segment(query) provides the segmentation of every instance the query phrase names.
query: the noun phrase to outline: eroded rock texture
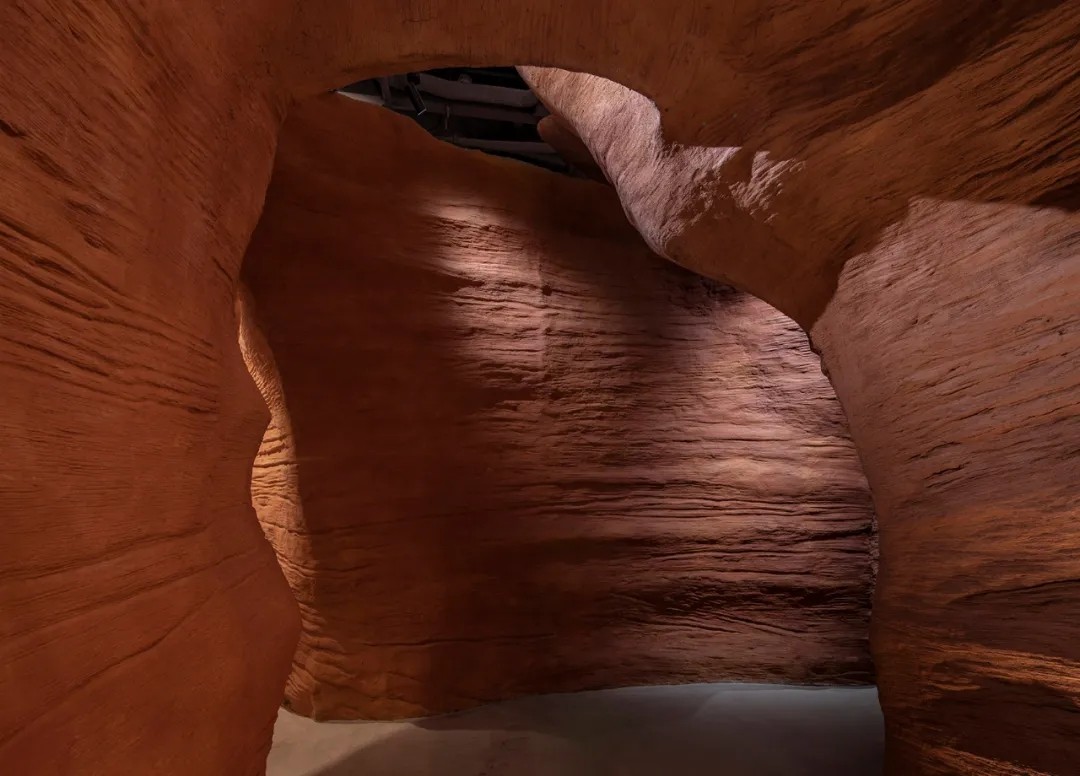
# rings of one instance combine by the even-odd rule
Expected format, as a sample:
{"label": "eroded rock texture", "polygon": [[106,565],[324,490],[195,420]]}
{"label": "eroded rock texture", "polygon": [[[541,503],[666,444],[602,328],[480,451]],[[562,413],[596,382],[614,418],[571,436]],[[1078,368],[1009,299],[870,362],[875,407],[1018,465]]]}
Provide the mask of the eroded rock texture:
{"label": "eroded rock texture", "polygon": [[918,200],[881,246],[845,266],[836,297],[813,331],[860,448],[880,516],[881,572],[874,610],[873,639],[893,773],[1046,774],[1065,776],[1075,772],[1080,748],[1080,369],[1076,368],[1080,344],[1080,216],[1056,209],[924,200]]}
{"label": "eroded rock texture", "polygon": [[[666,41],[651,40],[658,11],[566,2],[296,2],[292,0],[153,2],[78,0],[7,0],[0,5],[0,425],[3,455],[0,500],[5,532],[0,547],[0,760],[10,772],[29,774],[240,774],[259,771],[296,635],[296,609],[251,511],[248,479],[267,414],[240,359],[233,308],[239,263],[265,193],[282,106],[292,98],[340,86],[360,72],[379,74],[439,63],[523,61],[589,67],[615,77],[622,68],[636,88],[659,93],[683,67],[662,55],[646,67],[621,68],[641,51],[664,52]],[[673,31],[688,32],[694,4],[669,18]],[[708,30],[693,28],[693,49],[707,51]],[[701,111],[684,119],[684,129],[702,124]]]}
{"label": "eroded rock texture", "polygon": [[[941,27],[924,27],[925,36],[887,54],[879,47],[920,14],[924,23],[947,7],[942,3],[874,3],[876,12],[843,2],[845,18],[816,40],[807,28],[785,27],[785,11],[755,29],[747,62],[765,64],[769,43],[759,48],[757,30],[786,29],[805,44],[784,63],[768,61],[769,72],[784,72],[801,59],[819,74],[818,90],[794,86],[784,107],[761,115],[767,101],[756,95],[732,107],[728,134],[712,135],[710,147],[674,143],[664,115],[647,99],[622,86],[589,75],[537,68],[521,68],[539,95],[585,144],[618,190],[630,218],[658,253],[707,276],[724,279],[770,302],[809,329],[829,302],[844,263],[886,241],[890,226],[903,218],[911,197],[1025,203],[1068,196],[1080,175],[1080,145],[1076,141],[1080,87],[1080,4],[1026,1],[970,5]],[[833,102],[833,88],[842,81],[844,50],[862,36],[868,64],[881,56],[898,56],[887,71],[895,89],[890,102],[870,95],[879,78],[861,84],[860,102],[851,105],[848,94]],[[803,13],[824,19],[832,12],[821,4],[799,4]],[[900,63],[925,55],[912,70]],[[964,18],[977,5],[976,18]]]}
{"label": "eroded rock texture", "polygon": [[256,506],[296,592],[306,624],[287,693],[292,708],[323,718],[408,716],[447,710],[524,693],[727,678],[860,682],[869,678],[864,632],[869,596],[870,502],[834,396],[798,326],[756,299],[689,274],[653,256],[625,220],[612,189],[441,144],[405,118],[341,97],[326,97],[296,108],[285,126],[262,220],[244,266],[258,321],[277,363],[286,412],[269,430],[252,478]]}
{"label": "eroded rock texture", "polygon": [[811,327],[867,468],[881,527],[881,575],[875,601],[872,643],[889,733],[890,773],[1071,774],[1080,760],[1080,483],[1080,267],[1076,186],[1080,173],[1080,145],[1076,141],[1078,6],[1031,7],[1035,13],[980,57],[959,57],[951,70],[902,102],[848,127],[825,126],[801,148],[782,153],[780,144],[705,149],[664,141],[657,112],[643,97],[602,79],[560,71],[524,69],[567,128],[578,134],[618,191],[631,218],[657,250],[680,263],[755,292]]}
{"label": "eroded rock texture", "polygon": [[[691,194],[686,243],[699,242],[702,253],[658,245],[667,256],[740,284],[814,330],[865,455],[877,495],[884,537],[877,645],[896,773],[1071,773],[1076,757],[1075,541],[1074,304],[1076,140],[1078,4],[1053,0],[793,2],[637,2],[545,0],[450,2],[242,0],[233,3],[12,0],[0,4],[0,402],[4,460],[0,491],[6,538],[0,545],[0,761],[17,773],[257,773],[295,633],[295,612],[247,505],[248,469],[265,417],[236,348],[233,302],[240,259],[264,193],[281,105],[359,77],[437,65],[521,62],[597,73],[657,99],[667,140],[745,149]],[[624,205],[651,241],[653,232],[624,195]]]}
{"label": "eroded rock texture", "polygon": [[250,19],[230,5],[217,18],[233,35],[199,34],[197,66],[187,34],[208,15],[185,4],[153,3],[140,12],[152,27],[132,25],[133,10],[110,3],[30,3],[18,1],[0,4],[0,517],[0,769],[14,774],[244,774],[260,772],[298,629],[295,603],[254,517],[249,494],[250,465],[267,417],[236,344],[235,280],[269,172],[277,120],[257,77],[240,78],[253,67]]}

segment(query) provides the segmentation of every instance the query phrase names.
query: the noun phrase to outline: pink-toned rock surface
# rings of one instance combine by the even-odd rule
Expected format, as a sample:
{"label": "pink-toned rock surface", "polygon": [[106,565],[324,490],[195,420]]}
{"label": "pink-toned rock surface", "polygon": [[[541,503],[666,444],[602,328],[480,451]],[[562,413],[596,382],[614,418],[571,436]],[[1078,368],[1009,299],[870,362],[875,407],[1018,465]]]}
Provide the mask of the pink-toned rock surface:
{"label": "pink-toned rock surface", "polygon": [[[819,40],[810,27],[787,30],[804,41],[796,57],[764,65],[786,71],[797,62],[832,57],[831,78],[822,77],[817,90],[804,90],[791,82],[793,102],[764,118],[759,113],[768,99],[756,94],[732,109],[729,134],[712,136],[713,147],[678,143],[666,123],[668,117],[646,98],[618,84],[581,73],[526,67],[521,72],[568,129],[580,137],[620,194],[627,214],[656,252],[702,274],[725,280],[766,300],[809,329],[828,304],[844,263],[888,240],[889,226],[902,219],[911,197],[1025,203],[1057,195],[1080,179],[1080,149],[1074,139],[1080,93],[1076,42],[1080,37],[1080,5],[1074,3],[1022,2],[984,4],[977,22],[950,6],[958,30],[927,27],[912,48],[884,53],[881,35],[899,35],[912,14],[946,11],[943,3],[877,3],[873,11],[842,2],[846,17]],[[865,102],[853,105],[832,90],[855,71],[843,76],[843,45],[866,33],[866,65],[882,56],[895,56],[887,77],[926,79],[918,89],[908,92],[895,80],[894,103],[886,106],[864,92]],[[746,61],[764,63],[758,31],[777,29],[788,15],[782,11],[754,32]],[[804,14],[827,17],[826,4],[801,4]],[[927,58],[913,69],[900,63],[920,52]],[[839,118],[848,109],[862,115],[854,122]],[[743,134],[735,130],[749,120],[758,124]],[[871,90],[882,81],[876,77],[859,85]],[[806,110],[798,119],[791,114],[797,104]],[[901,26],[886,32],[888,17]],[[761,8],[789,3],[756,3]]]}
{"label": "pink-toned rock surface", "polygon": [[523,68],[540,95],[582,140],[615,186],[631,219],[659,252],[693,269],[752,290],[809,326],[847,414],[870,481],[881,526],[881,576],[875,599],[872,643],[889,731],[889,773],[1071,774],[1080,758],[1080,473],[1080,268],[1076,184],[1080,171],[1080,149],[1065,127],[1075,125],[1076,59],[1063,53],[1075,47],[1080,8],[1059,6],[1019,27],[985,58],[965,62],[901,106],[866,119],[856,127],[830,128],[789,158],[748,148],[700,148],[667,143],[649,100],[601,78],[553,70]]}
{"label": "pink-toned rock surface", "polygon": [[[298,631],[296,605],[254,516],[249,493],[250,468],[267,415],[237,348],[234,287],[247,240],[257,220],[271,165],[278,113],[264,96],[266,64],[253,57],[255,34],[244,10],[224,5],[212,18],[204,6],[16,2],[0,3],[0,507],[0,770],[13,774],[248,774],[260,772]],[[196,51],[189,37],[201,25]]]}
{"label": "pink-toned rock surface", "polygon": [[1077,255],[1080,216],[1059,209],[925,200],[916,201],[880,246],[846,265],[836,295],[812,333],[849,417],[874,494],[880,522],[881,564],[874,611],[873,646],[888,734],[890,774],[1074,774],[1080,747],[1080,368],[1080,259]]}
{"label": "pink-toned rock surface", "polygon": [[[811,205],[786,208],[781,198],[807,174],[802,163],[750,148],[685,146],[666,141],[659,111],[649,98],[604,78],[559,70],[522,67],[520,72],[554,113],[555,126],[563,130],[560,144],[570,162],[580,157],[582,152],[565,135],[577,136],[618,193],[631,222],[656,252],[691,270],[750,291],[804,323],[812,321],[835,287],[835,267],[830,263],[840,254],[834,245],[811,246],[820,231],[805,228]],[[802,231],[790,242],[780,233],[793,220]]]}
{"label": "pink-toned rock surface", "polygon": [[[1034,435],[1010,454],[1011,441],[1027,437],[1006,416],[1036,395],[1073,406],[1074,223],[1049,224],[1026,203],[1076,208],[1079,5],[1051,0],[957,3],[928,0],[583,3],[566,0],[487,2],[239,0],[235,3],[11,0],[0,5],[0,425],[4,457],[0,493],[5,530],[0,556],[0,762],[17,773],[258,773],[296,630],[295,609],[248,506],[248,473],[266,415],[242,365],[233,306],[240,261],[263,198],[283,105],[360,77],[438,65],[519,63],[595,72],[658,99],[666,139],[745,149],[682,203],[693,218],[657,247],[669,257],[741,284],[816,332],[877,489],[884,536],[878,649],[896,773],[1070,773],[1077,754],[1074,588],[1075,434],[1068,408],[1019,424]],[[933,459],[955,442],[965,473],[949,488],[897,457]],[[895,320],[915,304],[925,337],[904,340]],[[955,392],[934,379],[935,357],[954,361]],[[952,204],[933,217],[906,213],[912,199]],[[933,590],[913,586],[924,562]],[[932,608],[959,589],[965,602]],[[955,560],[986,544],[970,567]],[[623,201],[650,241],[651,227]],[[875,380],[853,379],[853,363]],[[1003,515],[985,507],[998,494]],[[677,240],[701,250],[672,251]]]}
{"label": "pink-toned rock surface", "polygon": [[279,385],[285,408],[268,432],[253,475],[254,501],[302,606],[304,633],[287,690],[291,708],[322,718],[416,716],[532,692],[719,679],[762,679],[844,683],[867,681],[866,626],[870,584],[870,501],[835,398],[798,326],[758,300],[689,274],[653,256],[626,222],[612,189],[442,144],[404,117],[341,97],[326,97],[296,107],[285,126],[262,220],[253,238],[244,269],[257,319],[281,374],[255,364],[258,382]]}

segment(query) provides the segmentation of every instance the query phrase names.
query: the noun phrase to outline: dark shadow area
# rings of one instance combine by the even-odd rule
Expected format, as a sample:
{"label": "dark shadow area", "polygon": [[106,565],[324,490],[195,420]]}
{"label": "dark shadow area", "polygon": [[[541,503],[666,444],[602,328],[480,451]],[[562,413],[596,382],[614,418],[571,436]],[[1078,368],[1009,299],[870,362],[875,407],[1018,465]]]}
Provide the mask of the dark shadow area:
{"label": "dark shadow area", "polygon": [[[1020,763],[1046,774],[1067,774],[1076,772],[1075,736],[1080,728],[1080,706],[1072,696],[1055,688],[1033,682],[1014,681],[989,677],[981,677],[969,687],[928,704],[922,713],[927,721],[946,719],[953,722],[961,732],[956,748],[993,760]],[[1018,713],[989,720],[984,711],[988,708],[1017,709]],[[1042,742],[1038,748],[1030,746],[1033,739]]]}
{"label": "dark shadow area", "polygon": [[341,88],[340,92],[355,99],[381,106],[411,118],[435,137],[460,147],[480,150],[493,155],[523,161],[552,171],[586,177],[548,143],[539,130],[539,123],[548,116],[548,112],[514,67],[458,67],[406,73],[360,81]]}

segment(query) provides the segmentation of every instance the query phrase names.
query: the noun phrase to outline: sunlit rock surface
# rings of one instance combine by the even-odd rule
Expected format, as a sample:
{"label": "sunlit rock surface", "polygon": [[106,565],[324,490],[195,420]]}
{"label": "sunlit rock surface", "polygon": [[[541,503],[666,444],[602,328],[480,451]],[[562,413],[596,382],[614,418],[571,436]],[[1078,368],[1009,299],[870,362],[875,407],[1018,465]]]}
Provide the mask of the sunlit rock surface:
{"label": "sunlit rock surface", "polygon": [[624,218],[611,189],[440,143],[403,117],[337,95],[295,108],[282,134],[275,172],[244,269],[256,325],[277,371],[251,360],[275,413],[253,473],[253,499],[300,602],[305,625],[287,695],[292,709],[321,718],[417,716],[535,692],[729,678],[853,683],[870,679],[866,640],[870,585],[871,510],[860,467],[830,387],[798,326],[762,302],[674,267],[652,255]]}
{"label": "sunlit rock surface", "polygon": [[297,633],[297,610],[248,504],[250,471],[267,415],[241,361],[234,307],[241,260],[259,215],[286,106],[364,76],[455,64],[510,64],[565,68],[610,78],[658,101],[663,141],[744,150],[730,180],[767,183],[743,219],[702,200],[701,211],[733,226],[729,234],[698,218],[700,251],[677,253],[654,241],[643,219],[633,219],[662,254],[740,285],[811,329],[848,415],[881,515],[882,571],[873,626],[893,773],[1070,774],[1078,758],[1077,471],[1076,205],[1079,5],[1053,0],[956,3],[933,0],[594,2],[360,2],[273,0],[166,3],[10,0],[0,5],[0,424],[2,442],[0,583],[0,760],[15,773],[259,773]]}

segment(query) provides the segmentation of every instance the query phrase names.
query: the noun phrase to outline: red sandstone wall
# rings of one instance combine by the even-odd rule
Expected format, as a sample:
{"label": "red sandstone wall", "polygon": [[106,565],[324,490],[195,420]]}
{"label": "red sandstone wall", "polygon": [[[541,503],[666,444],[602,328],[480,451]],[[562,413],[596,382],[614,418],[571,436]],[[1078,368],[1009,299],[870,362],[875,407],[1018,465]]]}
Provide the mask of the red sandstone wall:
{"label": "red sandstone wall", "polygon": [[[0,10],[0,494],[0,771],[21,776],[148,774],[246,775],[261,772],[298,628],[295,603],[256,522],[249,495],[250,467],[267,415],[236,344],[235,281],[270,171],[278,113],[266,96],[266,64],[253,53],[255,29],[242,4],[223,5],[211,18],[200,4],[151,3],[137,12],[123,3],[5,2]],[[189,43],[194,29],[198,39],[197,59]]]}
{"label": "red sandstone wall", "polygon": [[[166,1],[12,0],[0,4],[0,483],[0,762],[18,773],[258,773],[295,632],[294,605],[254,524],[247,479],[264,414],[243,370],[232,309],[239,264],[264,194],[282,105],[355,78],[427,66],[518,62],[564,67],[610,77],[658,100],[666,139],[748,149],[728,170],[690,177],[706,185],[684,198],[694,227],[663,252],[742,283],[809,327],[854,290],[818,337],[877,490],[883,533],[878,651],[896,773],[1071,773],[1078,756],[1076,602],[1074,363],[1075,209],[1080,147],[1076,142],[1078,4],[1053,0],[794,2],[508,0],[500,3],[307,0]],[[896,234],[913,197],[973,207],[971,215],[928,226],[916,251]],[[1059,207],[1052,251],[1027,226],[1033,202]],[[702,218],[725,185],[741,190],[747,217]],[[961,457],[965,471],[949,486],[920,469],[944,450]],[[755,178],[754,160],[763,153],[799,176]],[[1063,402],[1031,415],[1009,413],[1035,395]],[[978,203],[1011,204],[1019,215],[977,213]],[[860,362],[884,391],[851,376]],[[929,593],[913,582],[931,562]],[[910,377],[918,390],[886,392]],[[758,275],[735,277],[768,259]]]}
{"label": "red sandstone wall", "polygon": [[885,245],[847,264],[832,304],[812,330],[860,446],[881,518],[881,576],[875,600],[873,641],[889,740],[891,773],[1051,774],[1065,776],[1076,772],[1080,724],[1080,375],[1076,365],[1080,346],[1080,215],[1058,208],[918,200]]}
{"label": "red sandstone wall", "polygon": [[286,124],[264,213],[244,266],[257,318],[277,362],[286,412],[270,427],[253,474],[254,502],[299,598],[306,626],[287,693],[292,708],[322,717],[409,717],[521,694],[636,684],[728,679],[859,682],[867,680],[870,500],[835,398],[798,326],[759,301],[685,272],[652,256],[624,219],[613,190],[441,144],[403,117],[341,97],[327,97],[297,107]]}
{"label": "red sandstone wall", "polygon": [[1077,251],[1080,148],[1065,126],[1074,126],[1080,79],[1065,76],[1074,69],[1080,6],[1068,4],[1014,29],[992,55],[963,62],[902,105],[847,128],[830,127],[787,160],[774,149],[686,147],[664,141],[656,109],[644,97],[603,79],[570,72],[526,69],[542,96],[581,137],[617,188],[627,212],[658,251],[708,275],[731,278],[806,323],[847,414],[870,481],[880,522],[880,578],[875,598],[872,644],[888,735],[889,774],[1072,775],[1080,758],[1080,416],[1080,256]]}

